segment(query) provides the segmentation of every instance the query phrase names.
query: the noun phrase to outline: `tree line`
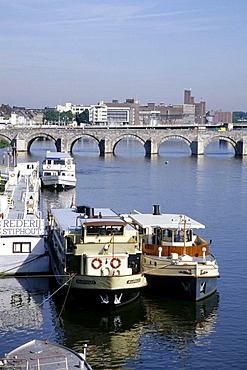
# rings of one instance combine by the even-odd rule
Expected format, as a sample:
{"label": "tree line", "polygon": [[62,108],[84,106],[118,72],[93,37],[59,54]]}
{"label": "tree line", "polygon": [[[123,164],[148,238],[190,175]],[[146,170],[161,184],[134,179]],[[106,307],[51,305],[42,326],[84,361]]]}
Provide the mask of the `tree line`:
{"label": "tree line", "polygon": [[89,122],[89,112],[87,109],[85,110],[81,113],[74,116],[72,112],[70,111],[64,112],[60,112],[56,110],[51,109],[47,109],[44,113],[44,123],[52,122],[53,123],[57,123],[59,122],[65,125],[67,125],[73,122],[74,121],[76,121],[79,126],[81,122],[82,123],[88,124]]}

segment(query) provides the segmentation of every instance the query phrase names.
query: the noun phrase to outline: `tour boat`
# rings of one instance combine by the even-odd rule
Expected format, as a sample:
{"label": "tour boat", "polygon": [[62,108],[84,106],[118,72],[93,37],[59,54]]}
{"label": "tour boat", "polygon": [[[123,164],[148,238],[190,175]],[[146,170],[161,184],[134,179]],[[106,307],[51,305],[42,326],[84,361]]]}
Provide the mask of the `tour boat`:
{"label": "tour boat", "polygon": [[76,185],[76,180],[75,165],[72,158],[69,153],[63,152],[55,152],[47,151],[46,156],[42,164],[42,186],[57,189],[57,190],[69,188],[74,188]]}
{"label": "tour boat", "polygon": [[9,169],[9,172],[1,175],[0,210],[0,273],[4,275],[25,274],[36,274],[49,272],[49,257],[46,250],[45,239],[45,221],[39,208],[40,192],[39,162],[26,162],[24,163],[18,163],[13,169]]}
{"label": "tour boat", "polygon": [[86,347],[85,345],[83,353],[78,353],[68,348],[48,341],[33,340],[26,343],[13,350],[0,359],[0,369],[37,369],[44,369],[49,370],[62,369],[71,370],[77,368],[87,370],[93,370],[86,360]]}
{"label": "tour boat", "polygon": [[143,266],[149,289],[165,295],[170,295],[195,301],[205,298],[215,292],[217,288],[217,280],[219,276],[219,269],[215,258],[209,251],[210,243],[201,237],[194,233],[193,229],[204,229],[204,225],[185,215],[177,214],[161,214],[158,205],[153,206],[153,214],[145,214],[135,211],[124,218],[139,230],[141,245],[143,256]]}
{"label": "tour boat", "polygon": [[146,280],[142,272],[141,261],[141,251],[139,247],[137,230],[119,217],[115,212],[108,208],[93,208],[82,206],[65,209],[53,209],[48,212],[48,221],[49,225],[48,238],[51,267],[58,283],[61,286],[67,282],[67,287],[70,287],[70,292],[76,292],[75,297],[80,298],[88,305],[114,307],[121,306],[137,298],[141,290],[146,284]]}

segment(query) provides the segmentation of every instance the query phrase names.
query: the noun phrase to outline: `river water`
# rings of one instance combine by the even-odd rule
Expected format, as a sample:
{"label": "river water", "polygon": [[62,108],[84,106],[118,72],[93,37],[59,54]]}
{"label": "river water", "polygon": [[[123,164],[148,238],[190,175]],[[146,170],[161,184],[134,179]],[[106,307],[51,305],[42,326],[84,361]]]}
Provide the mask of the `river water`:
{"label": "river water", "polygon": [[[47,278],[0,279],[0,356],[28,340],[35,338],[48,339],[65,345],[78,351],[82,351],[83,344],[87,343],[87,358],[94,369],[213,369],[221,370],[230,369],[242,370],[247,368],[246,335],[247,331],[247,301],[245,289],[245,282],[247,255],[246,251],[247,239],[246,233],[247,179],[247,159],[236,158],[230,144],[215,142],[209,145],[205,155],[198,158],[191,157],[189,147],[180,141],[168,141],[161,146],[159,155],[147,158],[140,142],[129,139],[122,141],[117,145],[115,155],[100,157],[97,145],[88,138],[77,142],[73,149],[73,155],[76,163],[78,184],[76,190],[57,193],[42,190],[42,199],[44,211],[52,207],[69,207],[74,193],[77,205],[88,205],[94,207],[109,207],[120,213],[128,212],[134,209],[151,213],[153,204],[159,204],[162,213],[184,213],[205,224],[207,228],[199,234],[208,239],[212,239],[211,251],[217,258],[220,268],[220,276],[217,293],[201,303],[191,303],[143,294],[140,299],[126,307],[112,312],[95,312],[69,305],[62,310],[62,303],[55,295],[51,297],[52,292],[51,281]],[[47,149],[56,149],[50,141],[38,141],[31,146],[31,154],[19,154],[18,161],[29,159],[42,161]]]}

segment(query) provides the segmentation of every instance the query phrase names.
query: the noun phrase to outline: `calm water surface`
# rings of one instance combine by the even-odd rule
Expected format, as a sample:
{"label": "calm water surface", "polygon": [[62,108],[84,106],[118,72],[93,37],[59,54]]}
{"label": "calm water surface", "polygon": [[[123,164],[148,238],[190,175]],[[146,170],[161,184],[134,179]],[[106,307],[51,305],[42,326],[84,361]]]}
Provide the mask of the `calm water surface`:
{"label": "calm water surface", "polygon": [[[246,340],[247,336],[247,300],[245,291],[246,253],[247,238],[246,234],[247,176],[247,159],[235,158],[232,148],[225,143],[213,143],[207,148],[206,155],[199,158],[191,157],[188,147],[180,142],[167,142],[162,145],[159,155],[151,158],[146,157],[141,143],[129,139],[118,144],[115,155],[100,157],[96,144],[89,139],[78,142],[74,147],[73,154],[76,163],[78,184],[77,189],[59,193],[53,193],[46,190],[42,192],[42,197],[44,212],[51,207],[62,207],[69,206],[74,193],[77,205],[86,205],[98,207],[110,207],[118,212],[128,212],[133,209],[151,213],[153,204],[159,204],[163,213],[184,213],[205,224],[206,228],[200,235],[212,240],[212,252],[217,258],[220,268],[221,277],[218,281],[218,292],[207,300],[195,304],[146,295],[142,295],[139,300],[128,306],[119,310],[110,312],[95,312],[69,305],[61,313],[62,303],[56,296],[50,298],[52,290],[49,279],[0,279],[0,356],[31,338],[49,339],[80,351],[84,343],[88,343],[87,358],[94,369],[236,369],[241,370],[247,368]],[[49,142],[36,142],[32,146],[30,155],[20,153],[18,160],[23,161],[27,159],[42,160],[47,149],[53,150],[54,146]]]}

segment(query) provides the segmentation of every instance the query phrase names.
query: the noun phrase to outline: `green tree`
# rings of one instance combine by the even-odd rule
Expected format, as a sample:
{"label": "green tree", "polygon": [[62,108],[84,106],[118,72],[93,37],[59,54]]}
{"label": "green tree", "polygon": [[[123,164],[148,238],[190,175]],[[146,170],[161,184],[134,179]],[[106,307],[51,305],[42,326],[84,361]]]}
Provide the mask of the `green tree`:
{"label": "green tree", "polygon": [[84,123],[88,124],[89,122],[89,110],[87,109],[85,109],[82,113],[78,114],[76,114],[76,118],[75,118],[78,124],[83,123]]}
{"label": "green tree", "polygon": [[0,148],[3,148],[11,146],[10,145],[8,141],[4,139],[0,139]]}
{"label": "green tree", "polygon": [[44,121],[46,122],[50,122],[54,123],[59,121],[59,112],[57,110],[53,110],[49,109],[50,110],[46,110],[44,114]]}

